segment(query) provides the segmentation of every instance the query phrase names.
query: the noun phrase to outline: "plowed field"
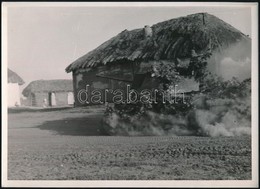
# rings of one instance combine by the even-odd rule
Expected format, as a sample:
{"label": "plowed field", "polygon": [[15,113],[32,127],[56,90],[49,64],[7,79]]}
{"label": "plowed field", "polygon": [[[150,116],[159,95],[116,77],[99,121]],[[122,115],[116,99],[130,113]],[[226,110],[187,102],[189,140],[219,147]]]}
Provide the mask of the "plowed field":
{"label": "plowed field", "polygon": [[84,109],[68,109],[53,111],[21,112],[9,113],[8,118],[8,179],[13,180],[140,180],[147,180],[151,179],[158,180],[162,179],[167,180],[210,180],[251,179],[251,137],[219,137],[215,138],[205,137],[152,136],[138,137],[107,136],[102,129],[102,125],[100,121],[103,115],[103,108],[98,108],[94,109],[86,108]]}

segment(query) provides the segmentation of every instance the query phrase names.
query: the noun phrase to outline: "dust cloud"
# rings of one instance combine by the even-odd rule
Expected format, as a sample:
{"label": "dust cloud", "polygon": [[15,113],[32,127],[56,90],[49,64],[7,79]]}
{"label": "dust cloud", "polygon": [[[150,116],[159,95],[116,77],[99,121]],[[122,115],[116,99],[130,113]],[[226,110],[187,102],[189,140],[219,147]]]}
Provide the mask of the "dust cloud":
{"label": "dust cloud", "polygon": [[242,81],[246,79],[251,77],[251,39],[242,39],[242,40],[238,42],[233,45],[231,45],[222,49],[219,49],[215,51],[214,52],[208,61],[208,65],[209,71],[216,74],[220,76],[225,80],[229,80],[233,78],[231,77],[235,77],[240,81]]}
{"label": "dust cloud", "polygon": [[104,120],[109,129],[111,135],[141,136],[147,136],[151,135],[160,136],[207,136],[211,137],[228,136],[251,136],[251,103],[250,96],[245,98],[229,99],[222,99],[206,100],[207,108],[199,107],[200,106],[194,108],[185,116],[167,114],[157,113],[149,111],[142,115],[135,115],[130,117],[127,121],[115,113],[114,112]]}

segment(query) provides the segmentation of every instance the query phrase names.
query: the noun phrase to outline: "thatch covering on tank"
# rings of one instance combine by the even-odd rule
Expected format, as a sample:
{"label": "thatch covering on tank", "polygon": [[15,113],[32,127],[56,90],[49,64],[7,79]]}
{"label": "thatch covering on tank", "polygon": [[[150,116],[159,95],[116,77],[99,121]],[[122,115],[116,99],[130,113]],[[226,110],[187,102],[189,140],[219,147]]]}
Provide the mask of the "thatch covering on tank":
{"label": "thatch covering on tank", "polygon": [[90,67],[95,67],[101,64],[105,65],[106,64],[112,62],[144,61],[151,60],[166,60],[173,61],[179,58],[186,58],[191,56],[191,50],[195,50],[197,52],[201,52],[209,48],[212,50],[219,49],[244,39],[246,40],[250,40],[248,37],[233,27],[215,16],[205,13],[197,13],[185,17],[181,17],[158,23],[152,26],[152,37],[145,37],[144,30],[143,28],[130,31],[126,30],[123,31],[116,36],[107,41],[92,51],[81,57],[75,61],[66,68],[66,71],[69,72]]}
{"label": "thatch covering on tank", "polygon": [[27,97],[30,93],[43,92],[68,92],[73,91],[73,84],[72,80],[61,79],[59,80],[39,80],[33,81],[22,91],[23,95]]}
{"label": "thatch covering on tank", "polygon": [[21,77],[16,73],[13,71],[9,69],[8,70],[8,83],[18,83],[19,85],[23,85],[25,83]]}

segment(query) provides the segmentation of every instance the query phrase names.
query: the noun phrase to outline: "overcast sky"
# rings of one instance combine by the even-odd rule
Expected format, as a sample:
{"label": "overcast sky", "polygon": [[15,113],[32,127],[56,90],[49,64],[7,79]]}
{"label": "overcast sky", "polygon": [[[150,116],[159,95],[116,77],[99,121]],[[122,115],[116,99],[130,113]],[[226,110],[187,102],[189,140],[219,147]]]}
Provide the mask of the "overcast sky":
{"label": "overcast sky", "polygon": [[145,7],[72,7],[10,7],[8,10],[8,67],[19,74],[25,81],[26,85],[33,80],[44,79],[71,79],[72,75],[65,72],[65,68],[72,62],[81,56],[100,45],[102,43],[126,29],[130,30],[143,27],[145,25],[152,25],[156,23],[181,16],[185,16],[189,14],[201,12],[207,12],[216,16],[235,27],[245,34],[251,35],[251,15],[250,8],[243,7],[233,8],[207,7]]}

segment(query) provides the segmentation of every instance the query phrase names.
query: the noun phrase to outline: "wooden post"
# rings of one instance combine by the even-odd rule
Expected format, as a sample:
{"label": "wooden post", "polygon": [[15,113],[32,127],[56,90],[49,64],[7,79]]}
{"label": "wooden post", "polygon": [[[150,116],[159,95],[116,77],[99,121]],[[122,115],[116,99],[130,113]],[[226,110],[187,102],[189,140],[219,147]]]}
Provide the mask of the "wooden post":
{"label": "wooden post", "polygon": [[134,78],[135,70],[135,62],[133,61],[131,65],[132,69],[132,74]]}
{"label": "wooden post", "polygon": [[203,25],[205,25],[205,22],[204,13],[202,13],[203,21]]}

